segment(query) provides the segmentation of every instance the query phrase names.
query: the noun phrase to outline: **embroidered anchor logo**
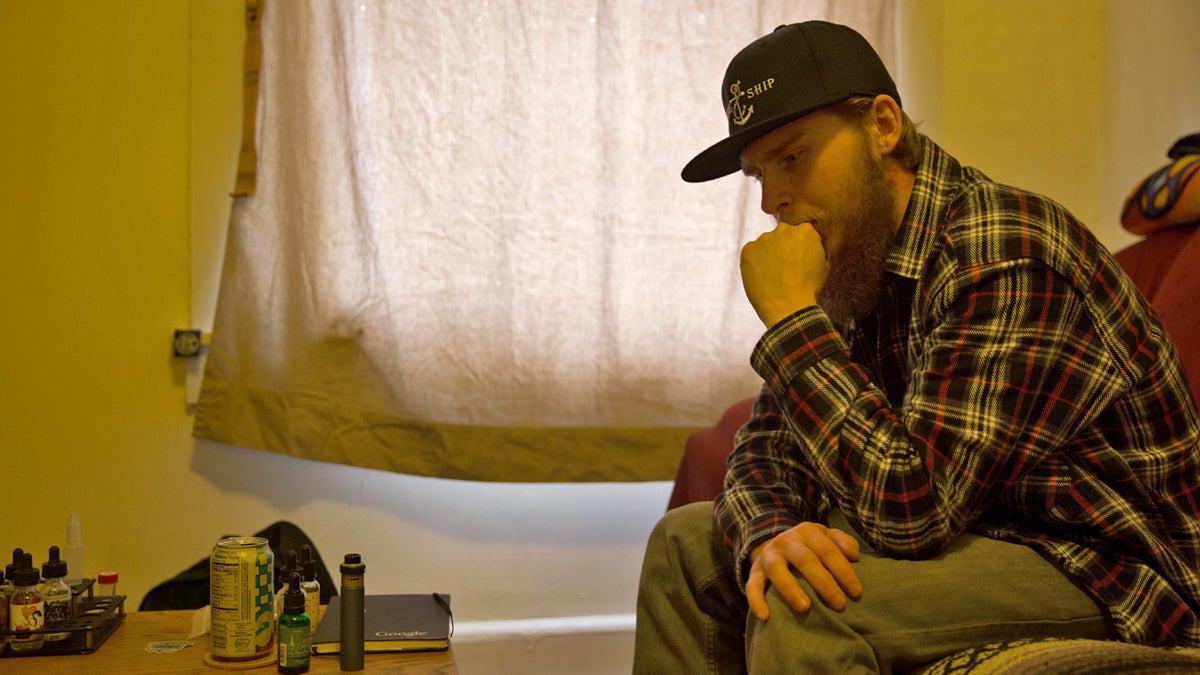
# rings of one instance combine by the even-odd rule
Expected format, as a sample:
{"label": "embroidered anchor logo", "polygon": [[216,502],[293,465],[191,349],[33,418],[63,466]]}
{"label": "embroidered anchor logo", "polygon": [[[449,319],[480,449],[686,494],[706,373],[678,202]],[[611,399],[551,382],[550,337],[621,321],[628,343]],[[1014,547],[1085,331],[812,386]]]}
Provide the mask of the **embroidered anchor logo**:
{"label": "embroidered anchor logo", "polygon": [[748,122],[754,111],[753,105],[746,106],[741,103],[741,99],[745,95],[740,86],[741,82],[740,80],[730,85],[729,89],[731,96],[726,108],[727,117],[737,126],[743,126]]}

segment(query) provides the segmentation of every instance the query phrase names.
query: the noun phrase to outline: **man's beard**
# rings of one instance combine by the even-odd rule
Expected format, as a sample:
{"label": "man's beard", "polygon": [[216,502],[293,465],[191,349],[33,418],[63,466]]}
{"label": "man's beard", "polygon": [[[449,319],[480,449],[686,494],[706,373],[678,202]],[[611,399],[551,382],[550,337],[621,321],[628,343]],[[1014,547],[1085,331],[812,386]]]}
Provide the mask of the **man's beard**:
{"label": "man's beard", "polygon": [[895,240],[894,210],[895,186],[885,175],[881,163],[868,152],[864,143],[857,184],[849,186],[840,202],[845,206],[832,216],[831,225],[842,229],[845,234],[840,247],[829,259],[830,273],[818,297],[818,302],[836,326],[843,327],[851,320],[866,315],[876,307],[880,295],[885,262]]}

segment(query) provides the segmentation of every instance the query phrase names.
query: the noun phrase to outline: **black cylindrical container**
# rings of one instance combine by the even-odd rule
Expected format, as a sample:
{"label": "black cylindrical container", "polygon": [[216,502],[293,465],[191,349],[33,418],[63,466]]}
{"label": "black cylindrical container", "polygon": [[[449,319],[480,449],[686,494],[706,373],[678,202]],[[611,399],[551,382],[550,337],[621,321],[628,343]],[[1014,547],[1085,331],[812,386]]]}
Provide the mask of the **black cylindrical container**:
{"label": "black cylindrical container", "polygon": [[340,663],[341,669],[344,673],[364,670],[364,586],[365,566],[362,562],[360,554],[350,553],[345,555],[344,562],[340,565],[341,579],[340,638]]}

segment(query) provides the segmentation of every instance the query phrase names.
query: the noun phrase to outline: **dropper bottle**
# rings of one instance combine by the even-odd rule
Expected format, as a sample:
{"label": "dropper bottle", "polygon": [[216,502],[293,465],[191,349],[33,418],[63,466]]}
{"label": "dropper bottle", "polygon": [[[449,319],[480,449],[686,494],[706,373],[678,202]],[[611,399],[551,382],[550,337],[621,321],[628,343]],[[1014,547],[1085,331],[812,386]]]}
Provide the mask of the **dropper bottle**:
{"label": "dropper bottle", "polygon": [[[15,586],[13,581],[16,570],[22,562],[24,553],[22,548],[13,549],[12,562],[6,565],[3,574],[0,578],[0,628],[6,631],[12,630],[9,617],[11,599],[15,591]],[[0,634],[0,652],[4,651],[10,641],[11,637],[6,634]]]}
{"label": "dropper bottle", "polygon": [[301,587],[301,577],[299,573],[290,573],[283,599],[283,609],[277,625],[277,671],[282,674],[294,674],[307,672],[310,666],[311,638],[309,628],[311,621],[309,616],[306,612],[305,597]]}
{"label": "dropper bottle", "polygon": [[284,609],[284,605],[285,595],[289,589],[290,579],[293,573],[300,574],[301,570],[296,551],[290,549],[286,554],[286,560],[284,568],[281,570],[283,582],[279,589],[276,593],[274,606],[276,618],[280,616]]}
{"label": "dropper bottle", "polygon": [[44,633],[38,632],[44,627],[45,607],[44,600],[36,588],[39,578],[38,570],[33,565],[31,553],[24,553],[22,560],[22,565],[13,572],[14,591],[10,601],[9,625],[14,634],[10,637],[9,648],[15,652],[27,652],[40,650],[44,643]]}
{"label": "dropper bottle", "polygon": [[10,630],[8,614],[9,610],[9,591],[11,584],[5,577],[3,571],[0,571],[0,654],[6,649],[8,641],[8,636],[4,631]]}
{"label": "dropper bottle", "polygon": [[[66,561],[61,559],[59,547],[52,545],[49,549],[48,559],[42,566],[42,576],[45,580],[38,588],[44,602],[46,627],[52,627],[66,622],[73,618],[72,593],[65,580],[68,570]],[[45,640],[55,642],[70,637],[70,632],[46,634]]]}
{"label": "dropper bottle", "polygon": [[313,557],[313,551],[311,545],[303,544],[300,549],[299,560],[302,575],[301,582],[301,588],[305,592],[306,602],[306,612],[310,618],[310,633],[315,636],[320,620],[321,587],[316,575],[316,562]]}

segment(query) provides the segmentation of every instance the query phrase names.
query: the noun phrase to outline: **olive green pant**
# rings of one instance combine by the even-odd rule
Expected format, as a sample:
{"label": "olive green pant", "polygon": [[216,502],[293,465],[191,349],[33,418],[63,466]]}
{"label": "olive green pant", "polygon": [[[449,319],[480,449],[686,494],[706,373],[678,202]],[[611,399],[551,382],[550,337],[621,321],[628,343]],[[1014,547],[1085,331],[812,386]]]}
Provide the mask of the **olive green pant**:
{"label": "olive green pant", "polygon": [[[879,557],[860,540],[861,554],[854,567],[863,584],[863,595],[840,613],[824,606],[802,579],[801,585],[814,601],[808,613],[798,613],[788,607],[774,590],[768,587],[769,620],[761,623],[750,612],[735,579],[730,554],[715,526],[712,502],[690,504],[666,513],[651,535],[646,550],[638,596],[634,673],[648,675],[720,673],[886,673],[909,670],[971,646],[1026,637],[1108,638],[1112,636],[1099,606],[1061,572],[1029,547],[968,534],[961,536],[936,558],[918,562]],[[833,514],[828,525],[854,533],[840,513]]]}

